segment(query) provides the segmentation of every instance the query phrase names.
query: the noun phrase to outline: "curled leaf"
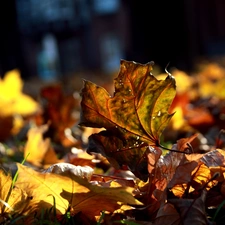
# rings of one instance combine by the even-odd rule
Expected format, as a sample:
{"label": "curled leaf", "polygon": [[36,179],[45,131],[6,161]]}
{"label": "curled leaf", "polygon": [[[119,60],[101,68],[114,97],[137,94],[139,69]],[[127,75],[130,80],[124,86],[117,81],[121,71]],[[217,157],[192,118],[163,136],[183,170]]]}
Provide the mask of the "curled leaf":
{"label": "curled leaf", "polygon": [[91,167],[87,166],[76,166],[69,163],[57,163],[52,165],[49,168],[42,172],[47,173],[64,174],[68,172],[80,177],[87,178],[89,181],[92,175],[94,170]]}

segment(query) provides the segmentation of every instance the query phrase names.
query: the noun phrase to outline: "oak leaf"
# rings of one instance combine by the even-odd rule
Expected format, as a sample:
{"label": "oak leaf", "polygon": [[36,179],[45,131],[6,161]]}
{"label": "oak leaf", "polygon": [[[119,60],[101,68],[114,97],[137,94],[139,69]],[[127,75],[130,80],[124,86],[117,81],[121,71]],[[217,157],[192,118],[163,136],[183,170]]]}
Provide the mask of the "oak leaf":
{"label": "oak leaf", "polygon": [[120,73],[114,80],[115,90],[113,97],[103,88],[89,81],[85,80],[81,94],[82,98],[81,105],[81,110],[80,125],[89,127],[104,128],[106,130],[90,136],[89,143],[88,152],[98,152],[107,157],[112,166],[119,168],[125,165],[138,177],[145,180],[148,173],[147,168],[146,148],[149,146],[159,146],[159,140],[161,134],[169,122],[173,114],[169,114],[168,110],[176,93],[175,86],[175,79],[169,74],[165,80],[157,80],[151,73],[153,63],[142,64],[121,60]]}

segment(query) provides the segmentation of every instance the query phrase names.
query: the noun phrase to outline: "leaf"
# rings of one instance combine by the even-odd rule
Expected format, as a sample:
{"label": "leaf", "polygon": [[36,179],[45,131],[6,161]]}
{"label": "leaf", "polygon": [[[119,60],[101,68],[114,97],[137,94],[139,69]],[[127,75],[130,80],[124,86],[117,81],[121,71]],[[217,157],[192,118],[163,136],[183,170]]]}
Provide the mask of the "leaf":
{"label": "leaf", "polygon": [[75,113],[79,111],[79,104],[80,102],[76,93],[65,94],[62,85],[58,84],[52,84],[41,88],[41,92],[40,94],[44,103],[44,112],[43,118],[45,123],[50,122],[50,128],[48,133],[51,138],[54,142],[59,143],[66,147],[70,147],[79,144],[78,140],[71,135],[70,128],[78,121],[79,117],[79,113]]}
{"label": "leaf", "polygon": [[[169,199],[168,202],[173,204],[178,212],[179,212],[180,218],[180,222],[179,224],[189,225],[190,224],[197,224],[206,225],[210,224],[207,217],[205,210],[205,206],[206,192],[204,189],[201,194],[201,196],[196,199]],[[166,223],[169,224],[174,224],[172,223]]]}
{"label": "leaf", "polygon": [[91,184],[88,180],[78,176],[76,176],[68,170],[59,174],[51,173],[41,173],[20,164],[17,164],[18,168],[18,179],[15,185],[25,191],[33,199],[31,199],[27,208],[27,213],[37,213],[39,216],[42,210],[50,209],[53,205],[53,199],[55,199],[55,206],[57,214],[65,214],[70,204],[71,212],[71,216],[79,212],[85,213],[88,217],[93,219],[94,216],[98,216],[100,212],[104,209],[112,212],[120,207],[120,204],[137,204],[141,205],[142,203],[135,199],[132,194],[133,188],[127,187],[103,187]]}
{"label": "leaf", "polygon": [[70,193],[63,190],[62,196],[68,200],[71,204],[71,210],[72,216],[81,211],[91,219],[99,215],[101,211],[113,212],[117,209],[119,209],[121,205],[125,204],[138,205],[142,205],[142,203],[135,199],[132,194],[133,188],[129,187],[103,187],[95,185],[89,183],[85,180],[81,180],[78,182],[86,187],[90,190],[85,193]]}
{"label": "leaf", "polygon": [[169,114],[168,110],[176,93],[175,88],[175,79],[169,74],[165,80],[157,80],[150,72],[152,69],[152,63],[148,63],[144,65],[138,63],[121,60],[120,72],[117,78],[114,79],[115,91],[113,97],[103,88],[89,81],[84,80],[84,86],[81,93],[82,98],[81,105],[81,110],[80,125],[84,126],[100,128],[104,128],[107,130],[90,136],[89,143],[88,152],[99,152],[106,156],[110,162],[115,167],[120,168],[124,165],[128,166],[132,172],[143,180],[141,169],[147,174],[147,160],[145,156],[146,147],[150,145],[153,146],[159,146],[159,139],[162,132],[169,122],[173,114]]}
{"label": "leaf", "polygon": [[91,167],[87,166],[75,166],[69,163],[58,163],[51,165],[49,168],[42,172],[48,173],[63,174],[65,175],[66,172],[68,172],[68,174],[73,174],[80,177],[84,177],[89,180],[90,180],[91,177],[93,173],[93,169]]}
{"label": "leaf", "polygon": [[33,99],[29,96],[23,93],[22,91],[23,83],[21,79],[19,71],[16,69],[10,71],[5,74],[4,79],[0,79],[0,114],[4,116],[9,116],[15,114],[19,114],[23,116],[27,116],[36,113],[40,108],[39,104]]}
{"label": "leaf", "polygon": [[22,212],[27,205],[29,201],[28,197],[24,191],[17,187],[12,188],[12,179],[10,174],[5,174],[4,170],[0,170],[0,188],[1,186],[0,193],[0,222],[4,222],[2,221],[6,218],[3,216],[10,215],[17,213],[18,214]]}
{"label": "leaf", "polygon": [[157,213],[157,215],[155,219],[153,224],[156,225],[164,225],[166,220],[166,224],[170,225],[180,225],[180,216],[176,209],[175,208],[171,203],[164,203],[160,208]]}
{"label": "leaf", "polygon": [[198,90],[202,98],[206,98],[212,96],[217,97],[221,99],[224,99],[225,97],[225,91],[224,87],[225,83],[224,77],[225,79],[225,71],[223,67],[216,63],[208,63],[198,75],[197,79],[200,84]]}
{"label": "leaf", "polygon": [[221,149],[218,149],[211,151],[203,155],[203,158],[202,156],[201,161],[209,167],[225,166],[225,151]]}
{"label": "leaf", "polygon": [[168,186],[176,197],[184,197],[184,194],[188,195],[192,192],[195,192],[195,195],[202,191],[204,189],[209,190],[213,188],[218,182],[223,182],[224,180],[224,151],[219,149],[202,154],[197,154],[185,155],[185,157],[177,167],[174,175]]}
{"label": "leaf", "polygon": [[70,191],[74,189],[83,188],[82,186],[74,184],[74,183],[70,178],[62,176],[57,174],[47,173],[41,173],[36,171],[31,168],[22,165],[18,163],[18,178],[15,185],[25,191],[31,199],[27,208],[26,214],[30,214],[34,213],[41,214],[41,210],[45,211],[53,206],[54,200],[55,199],[56,208],[57,214],[65,214],[68,207],[68,202],[60,195],[63,189]]}
{"label": "leaf", "polygon": [[64,160],[59,160],[51,145],[51,142],[49,138],[43,138],[43,134],[48,130],[48,124],[43,125],[38,127],[34,127],[30,128],[27,135],[28,137],[24,150],[24,158],[27,157],[26,161],[38,167],[47,166],[51,164],[63,161]]}

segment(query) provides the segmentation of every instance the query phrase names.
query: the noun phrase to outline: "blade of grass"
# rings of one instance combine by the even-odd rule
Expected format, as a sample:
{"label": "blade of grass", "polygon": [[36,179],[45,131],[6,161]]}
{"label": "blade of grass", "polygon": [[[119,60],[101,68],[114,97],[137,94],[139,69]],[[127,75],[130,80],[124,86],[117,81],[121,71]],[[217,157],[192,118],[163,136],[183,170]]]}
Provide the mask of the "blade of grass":
{"label": "blade of grass", "polygon": [[[7,195],[5,200],[5,204],[3,204],[2,212],[6,211],[5,210],[5,208],[10,196],[13,189],[18,176],[18,169],[12,181],[12,184],[10,189]],[[22,164],[24,164],[26,160],[30,153],[28,153],[26,157],[25,157],[21,163]]]}
{"label": "blade of grass", "polygon": [[[13,188],[17,179],[18,175],[18,169],[16,173],[17,174],[15,174],[13,179],[12,182],[12,188]],[[28,153],[26,157],[22,160],[21,164],[23,165],[28,157],[30,153]]]}
{"label": "blade of grass", "polygon": [[124,220],[118,220],[120,221],[115,221],[112,223],[119,223],[129,225],[141,225],[132,221]]}
{"label": "blade of grass", "polygon": [[218,214],[221,209],[225,204],[225,199],[219,206],[216,211],[213,217],[212,221],[214,222]]}
{"label": "blade of grass", "polygon": [[96,225],[100,225],[105,215],[105,211],[103,211],[102,210],[101,215]]}

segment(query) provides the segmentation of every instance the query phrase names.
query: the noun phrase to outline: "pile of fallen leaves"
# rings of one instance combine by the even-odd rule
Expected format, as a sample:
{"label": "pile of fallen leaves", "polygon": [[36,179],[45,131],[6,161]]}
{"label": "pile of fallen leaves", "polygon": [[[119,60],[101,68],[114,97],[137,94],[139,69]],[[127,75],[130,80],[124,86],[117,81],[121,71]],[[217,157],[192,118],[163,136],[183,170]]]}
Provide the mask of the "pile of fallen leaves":
{"label": "pile of fallen leaves", "polygon": [[[108,84],[103,87],[84,79],[82,89],[78,91],[65,87],[61,82],[42,86],[36,97],[23,92],[23,83],[18,70],[9,71],[0,81],[0,165],[0,224],[82,224],[86,225],[99,224],[107,225],[116,224],[146,225],[177,224],[224,224],[225,202],[225,153],[224,149],[225,109],[225,69],[214,63],[206,65],[190,76],[184,72],[174,69],[171,73],[153,75],[153,62],[143,64],[122,60],[119,73],[114,79],[114,84]],[[114,92],[110,93],[114,86]]]}

